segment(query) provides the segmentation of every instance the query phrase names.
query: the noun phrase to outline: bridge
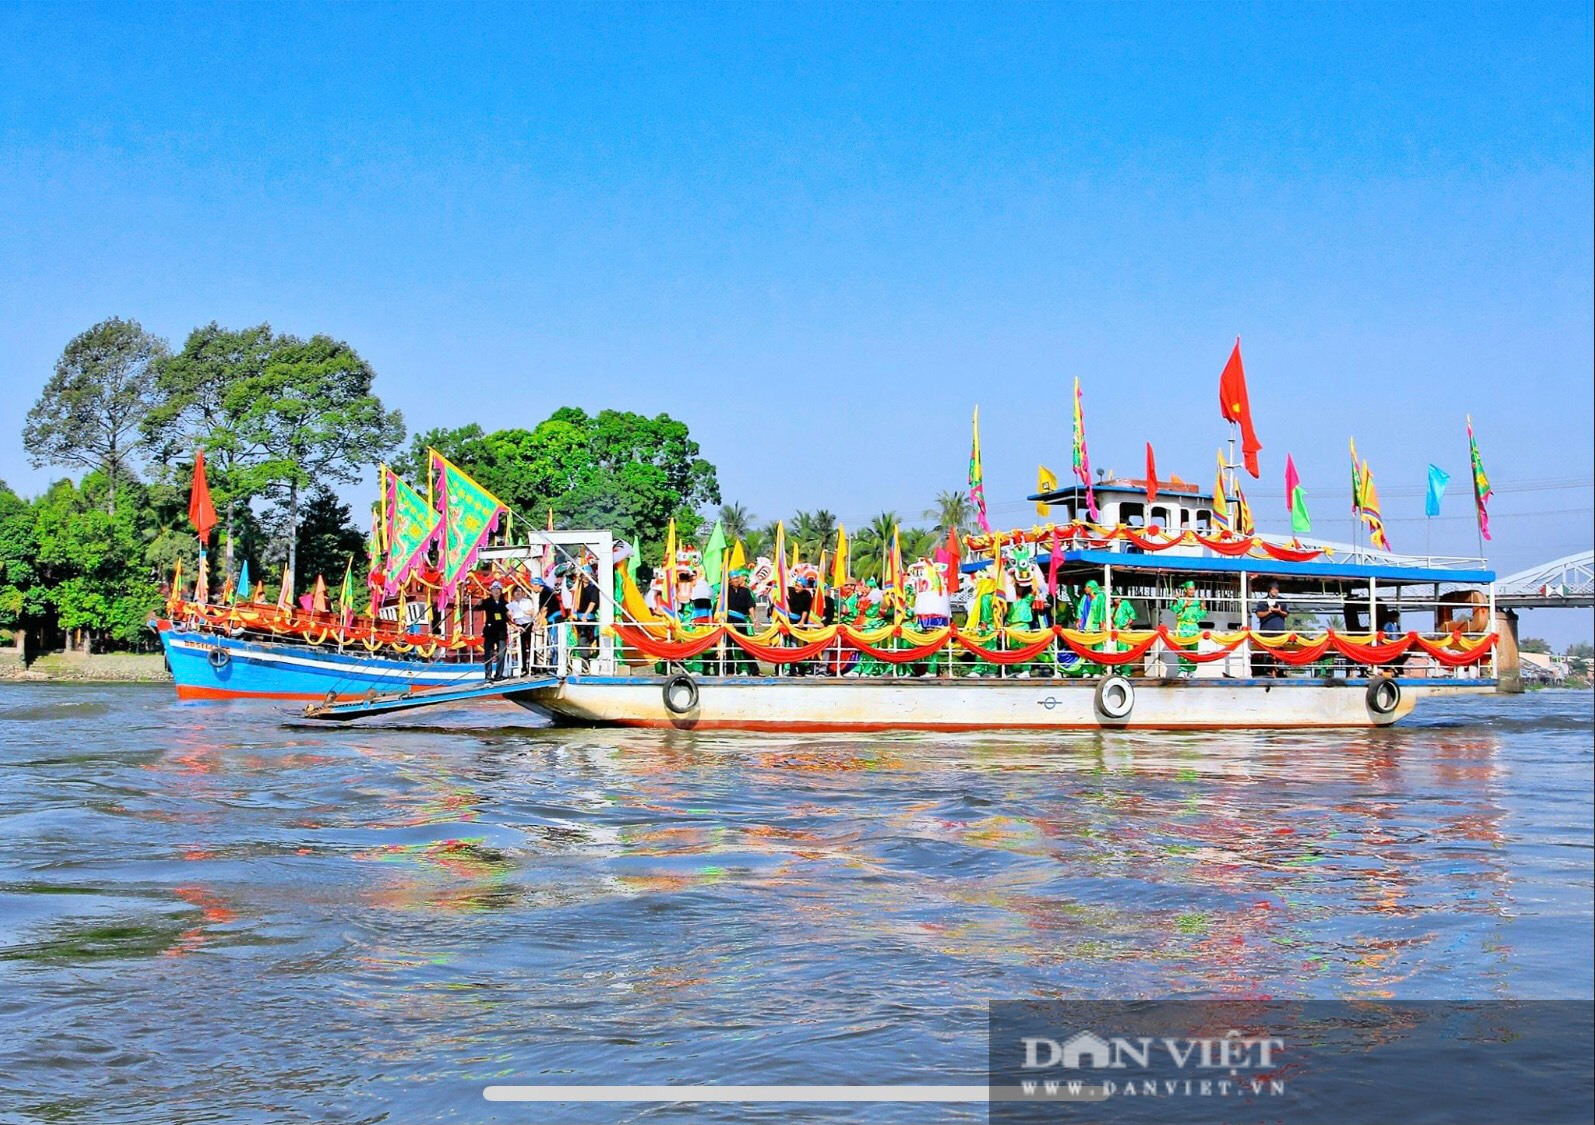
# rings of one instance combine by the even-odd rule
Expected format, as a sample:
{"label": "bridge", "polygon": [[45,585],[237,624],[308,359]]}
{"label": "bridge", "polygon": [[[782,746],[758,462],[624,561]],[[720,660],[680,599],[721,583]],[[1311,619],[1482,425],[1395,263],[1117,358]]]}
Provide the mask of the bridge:
{"label": "bridge", "polygon": [[1496,606],[1501,609],[1558,608],[1595,608],[1595,550],[1566,557],[1498,579],[1496,587]]}

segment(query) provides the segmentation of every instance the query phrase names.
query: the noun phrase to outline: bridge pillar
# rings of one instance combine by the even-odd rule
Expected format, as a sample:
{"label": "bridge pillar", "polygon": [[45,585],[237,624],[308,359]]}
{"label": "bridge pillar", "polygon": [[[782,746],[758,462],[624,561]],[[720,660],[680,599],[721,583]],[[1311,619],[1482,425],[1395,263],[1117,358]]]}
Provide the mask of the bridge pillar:
{"label": "bridge pillar", "polygon": [[1501,693],[1520,694],[1524,690],[1522,681],[1518,639],[1518,614],[1513,609],[1497,609],[1495,625],[1497,634],[1497,691]]}

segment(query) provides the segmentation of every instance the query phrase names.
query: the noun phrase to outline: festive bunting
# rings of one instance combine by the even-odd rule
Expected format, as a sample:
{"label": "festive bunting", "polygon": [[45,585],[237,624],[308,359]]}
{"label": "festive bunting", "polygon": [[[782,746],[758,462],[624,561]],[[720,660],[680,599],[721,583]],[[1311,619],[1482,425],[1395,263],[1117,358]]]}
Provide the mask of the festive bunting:
{"label": "festive bunting", "polygon": [[1221,375],[1219,392],[1222,412],[1225,419],[1239,425],[1241,431],[1243,459],[1247,471],[1255,478],[1261,477],[1257,455],[1262,447],[1254,429],[1240,347],[1240,339],[1238,336],[1232,352]]}
{"label": "festive bunting", "polygon": [[504,504],[436,450],[430,450],[431,464],[437,474],[438,508],[443,515],[441,569],[438,597],[439,608],[446,607],[452,599],[456,589],[469,570],[487,536],[497,527],[499,519],[507,510]]}
{"label": "festive bunting", "polygon": [[978,405],[974,411],[972,426],[973,431],[971,452],[968,473],[969,496],[974,505],[977,522],[983,531],[990,532],[984,488],[978,424]]}
{"label": "festive bunting", "polygon": [[1480,533],[1485,540],[1491,539],[1488,517],[1487,504],[1493,493],[1491,485],[1487,476],[1469,416],[1467,420],[1467,429],[1470,453],[1470,462],[1473,479],[1477,521]]}

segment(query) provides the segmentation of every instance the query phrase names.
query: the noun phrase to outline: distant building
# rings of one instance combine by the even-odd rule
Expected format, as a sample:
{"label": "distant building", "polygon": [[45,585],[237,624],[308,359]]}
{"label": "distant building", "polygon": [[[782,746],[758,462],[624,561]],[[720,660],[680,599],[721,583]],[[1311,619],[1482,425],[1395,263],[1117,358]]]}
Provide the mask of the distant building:
{"label": "distant building", "polygon": [[1569,675],[1568,658],[1561,655],[1520,652],[1521,674],[1524,681],[1542,684],[1563,684]]}

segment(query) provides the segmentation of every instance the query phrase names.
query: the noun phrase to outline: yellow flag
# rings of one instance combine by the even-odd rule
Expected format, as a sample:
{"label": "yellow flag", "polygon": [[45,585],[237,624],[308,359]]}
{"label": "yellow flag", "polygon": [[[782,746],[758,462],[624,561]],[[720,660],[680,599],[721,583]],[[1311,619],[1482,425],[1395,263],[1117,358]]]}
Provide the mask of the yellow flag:
{"label": "yellow flag", "polygon": [[674,608],[676,592],[676,557],[677,553],[675,520],[671,517],[668,522],[664,551],[663,566],[665,601],[667,607]]}
{"label": "yellow flag", "polygon": [[848,543],[845,529],[845,525],[839,524],[836,551],[831,578],[832,588],[839,589],[847,582],[849,565],[848,550]]}
{"label": "yellow flag", "polygon": [[732,550],[728,566],[729,570],[745,569],[747,565],[746,557],[742,541],[738,538]]}
{"label": "yellow flag", "polygon": [[[1055,474],[1048,468],[1044,466],[1038,466],[1038,493],[1044,494],[1056,491],[1058,484]],[[1045,519],[1050,515],[1051,504],[1038,500],[1035,505],[1038,517]]]}
{"label": "yellow flag", "polygon": [[1218,465],[1212,505],[1214,527],[1218,529],[1228,529],[1230,525],[1229,506],[1225,495],[1224,480],[1225,464],[1221,450],[1217,456]]}

